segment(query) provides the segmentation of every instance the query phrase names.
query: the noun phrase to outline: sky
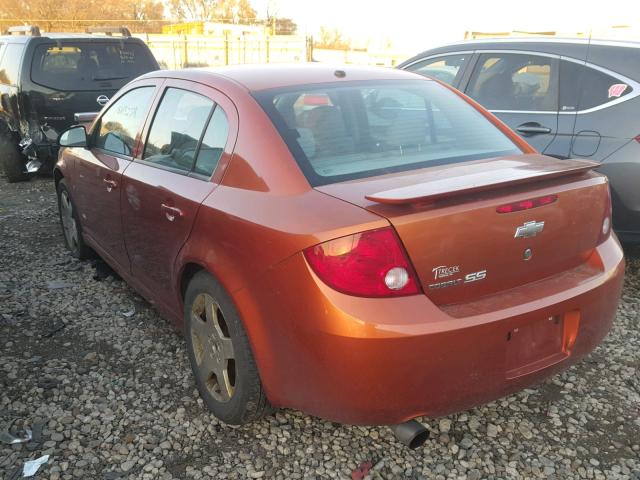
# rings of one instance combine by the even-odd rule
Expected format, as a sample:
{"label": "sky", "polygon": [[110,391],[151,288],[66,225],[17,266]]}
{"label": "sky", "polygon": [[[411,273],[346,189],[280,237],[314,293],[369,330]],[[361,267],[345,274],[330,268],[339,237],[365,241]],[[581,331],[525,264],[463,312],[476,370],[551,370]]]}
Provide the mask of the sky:
{"label": "sky", "polygon": [[250,0],[260,16],[265,16],[268,4],[282,17],[290,17],[297,21],[301,34],[316,34],[321,26],[336,27],[349,37],[359,40],[370,38],[379,40],[388,38],[393,41],[395,47],[408,52],[423,50],[430,47],[463,39],[464,31],[505,31],[522,30],[575,32],[592,30],[596,32],[614,25],[633,25],[640,31],[640,0],[533,0],[529,1],[479,0],[434,1],[404,0],[388,0],[384,2],[372,0]]}

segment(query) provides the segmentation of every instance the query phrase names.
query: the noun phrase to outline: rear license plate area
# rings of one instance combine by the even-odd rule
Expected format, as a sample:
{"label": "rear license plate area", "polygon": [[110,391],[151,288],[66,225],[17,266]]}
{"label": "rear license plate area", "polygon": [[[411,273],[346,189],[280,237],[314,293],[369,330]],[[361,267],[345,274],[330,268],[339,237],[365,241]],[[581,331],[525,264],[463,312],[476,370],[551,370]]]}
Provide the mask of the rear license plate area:
{"label": "rear license plate area", "polygon": [[506,346],[506,379],[514,379],[548,367],[561,361],[570,355],[570,351],[576,338],[579,321],[579,312],[574,311],[561,315],[556,315],[534,321],[513,329],[507,333]]}

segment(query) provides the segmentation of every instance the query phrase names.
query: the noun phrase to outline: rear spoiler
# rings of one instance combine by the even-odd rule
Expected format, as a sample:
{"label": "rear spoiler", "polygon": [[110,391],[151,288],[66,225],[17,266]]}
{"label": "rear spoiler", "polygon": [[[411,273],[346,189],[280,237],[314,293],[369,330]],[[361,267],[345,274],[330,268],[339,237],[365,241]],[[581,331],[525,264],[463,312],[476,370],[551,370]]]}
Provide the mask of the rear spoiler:
{"label": "rear spoiler", "polygon": [[[593,169],[600,165],[594,162],[581,160],[562,160],[536,155],[524,155],[520,157],[505,158],[471,164],[449,166],[449,173],[442,175],[434,175],[432,179],[401,187],[366,195],[366,199],[383,204],[407,204],[484,191],[499,188],[583,173]],[[453,169],[459,170],[454,174]]]}

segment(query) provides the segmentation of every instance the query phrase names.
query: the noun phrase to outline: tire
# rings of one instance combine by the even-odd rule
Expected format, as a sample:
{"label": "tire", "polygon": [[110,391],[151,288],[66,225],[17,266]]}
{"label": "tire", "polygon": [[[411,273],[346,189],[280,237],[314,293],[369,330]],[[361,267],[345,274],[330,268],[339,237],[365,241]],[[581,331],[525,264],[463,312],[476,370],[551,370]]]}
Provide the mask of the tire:
{"label": "tire", "polygon": [[89,258],[93,251],[84,243],[81,226],[75,205],[73,201],[65,180],[61,179],[57,185],[58,210],[65,244],[72,256],[81,260]]}
{"label": "tire", "polygon": [[256,420],[271,412],[271,407],[265,394],[258,372],[250,345],[240,317],[233,303],[220,284],[204,270],[196,274],[187,287],[184,305],[185,335],[189,359],[198,390],[203,400],[211,412],[218,418],[227,424],[238,425],[245,424]]}
{"label": "tire", "polygon": [[24,169],[24,159],[12,139],[5,134],[0,134],[0,164],[7,180],[11,183],[27,180],[29,176]]}

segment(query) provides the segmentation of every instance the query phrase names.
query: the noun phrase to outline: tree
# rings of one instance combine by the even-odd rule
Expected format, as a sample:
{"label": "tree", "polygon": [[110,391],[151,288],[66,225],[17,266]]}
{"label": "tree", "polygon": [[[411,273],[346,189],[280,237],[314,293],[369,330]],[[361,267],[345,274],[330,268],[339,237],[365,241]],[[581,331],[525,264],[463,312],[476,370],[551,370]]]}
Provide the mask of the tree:
{"label": "tree", "polygon": [[319,39],[313,44],[317,48],[346,50],[350,48],[350,43],[337,28],[330,28],[322,26],[319,33]]}
{"label": "tree", "polygon": [[[163,20],[164,14],[164,8],[161,0],[68,0],[58,3],[48,0],[33,0],[18,2],[11,0],[0,0],[0,19],[11,19],[12,23],[35,22],[40,23],[40,27],[47,31],[82,30],[87,27],[96,24],[96,20],[108,21],[113,20],[126,25],[128,21],[136,21],[130,27],[145,31],[149,30],[150,22]],[[10,23],[5,20],[4,25]],[[155,29],[160,28],[157,23]],[[112,25],[117,22],[108,22]]]}
{"label": "tree", "polygon": [[222,21],[236,23],[251,23],[255,21],[257,16],[256,12],[252,7],[248,0],[170,0],[170,9],[173,16],[182,21]]}
{"label": "tree", "polygon": [[257,15],[256,11],[253,9],[248,0],[222,0],[218,3],[220,4],[218,9],[220,17],[226,21],[230,21],[234,23],[251,23],[255,22]]}
{"label": "tree", "polygon": [[145,0],[137,0],[133,5],[133,13],[136,20],[146,21],[161,20],[164,16],[164,6],[161,1]]}
{"label": "tree", "polygon": [[275,35],[295,35],[297,32],[297,25],[292,19],[288,18],[274,18],[272,17],[267,19],[266,24],[270,28],[274,29],[275,25]]}

